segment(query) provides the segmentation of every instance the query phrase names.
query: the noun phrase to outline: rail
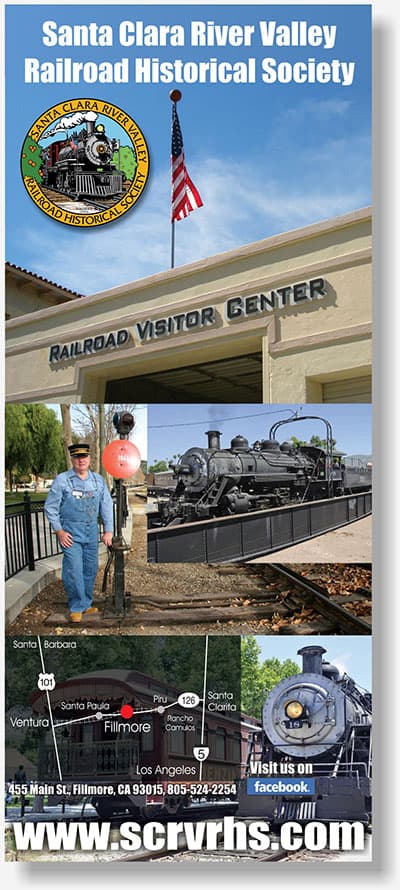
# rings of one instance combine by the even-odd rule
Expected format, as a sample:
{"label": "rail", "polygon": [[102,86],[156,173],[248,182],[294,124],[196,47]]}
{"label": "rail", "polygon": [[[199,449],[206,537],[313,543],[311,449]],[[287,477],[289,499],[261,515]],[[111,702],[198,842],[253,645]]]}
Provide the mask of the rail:
{"label": "rail", "polygon": [[350,634],[355,633],[360,633],[370,635],[371,631],[371,626],[366,621],[350,612],[330,599],[325,589],[321,587],[312,580],[281,564],[269,563],[270,567],[286,577],[303,590],[311,607],[325,617],[335,622],[346,632]]}
{"label": "rail", "polygon": [[372,492],[368,491],[325,500],[313,501],[282,507],[277,507],[251,513],[158,528],[150,528],[148,532],[148,562],[186,562],[221,563],[248,560],[274,552],[344,526],[370,514],[372,507]]}
{"label": "rail", "polygon": [[[137,745],[128,739],[120,739],[115,741],[82,743],[58,740],[57,748],[59,761],[64,779],[75,779],[85,777],[85,779],[106,777],[118,779],[131,776],[137,764]],[[53,780],[57,773],[57,763],[54,745],[45,743],[41,748],[39,758],[39,776],[45,780]]]}
{"label": "rail", "polygon": [[[30,571],[34,571],[36,562],[63,553],[57,537],[51,526],[44,512],[45,497],[43,500],[33,500],[26,491],[23,500],[5,505],[5,580],[8,580],[27,567]],[[101,539],[101,533],[99,528],[99,542]]]}
{"label": "rail", "polygon": [[11,578],[26,567],[31,571],[35,571],[35,562],[62,553],[57,536],[53,531],[44,513],[44,506],[45,500],[33,501],[27,492],[22,500],[5,506],[5,581]]}

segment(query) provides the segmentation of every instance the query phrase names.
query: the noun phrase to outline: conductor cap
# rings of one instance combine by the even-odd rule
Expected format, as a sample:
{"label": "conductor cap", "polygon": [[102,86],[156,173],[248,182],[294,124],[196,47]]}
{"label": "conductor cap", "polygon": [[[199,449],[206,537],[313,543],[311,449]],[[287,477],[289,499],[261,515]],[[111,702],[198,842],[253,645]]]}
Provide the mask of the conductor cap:
{"label": "conductor cap", "polygon": [[80,444],[73,444],[68,447],[71,457],[86,457],[90,455],[90,446],[87,444],[78,443]]}

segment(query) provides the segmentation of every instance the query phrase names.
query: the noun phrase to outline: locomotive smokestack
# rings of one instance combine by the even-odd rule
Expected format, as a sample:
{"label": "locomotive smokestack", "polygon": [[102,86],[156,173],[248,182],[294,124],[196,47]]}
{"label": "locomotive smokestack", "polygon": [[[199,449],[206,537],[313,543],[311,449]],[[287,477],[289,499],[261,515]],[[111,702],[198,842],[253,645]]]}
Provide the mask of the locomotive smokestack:
{"label": "locomotive smokestack", "polygon": [[327,650],[320,646],[305,646],[296,653],[302,656],[303,660],[302,673],[311,673],[322,674],[322,656]]}
{"label": "locomotive smokestack", "polygon": [[97,113],[88,111],[85,118],[87,131],[88,136],[92,134],[94,132],[94,128],[95,122],[97,118]]}
{"label": "locomotive smokestack", "polygon": [[220,448],[220,439],[221,433],[218,431],[213,430],[205,432],[208,438],[208,449],[219,450]]}

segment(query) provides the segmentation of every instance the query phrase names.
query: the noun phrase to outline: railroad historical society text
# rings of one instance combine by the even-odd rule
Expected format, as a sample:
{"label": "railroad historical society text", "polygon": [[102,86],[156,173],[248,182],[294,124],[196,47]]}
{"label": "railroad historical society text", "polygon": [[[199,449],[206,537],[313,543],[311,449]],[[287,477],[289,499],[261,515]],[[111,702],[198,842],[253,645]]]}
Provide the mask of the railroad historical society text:
{"label": "railroad historical society text", "polygon": [[[27,84],[78,83],[193,84],[249,84],[260,82],[266,85],[279,84],[335,84],[345,87],[352,86],[356,72],[356,64],[353,60],[334,57],[338,26],[298,20],[283,24],[275,20],[260,20],[253,24],[218,24],[211,20],[191,21],[187,28],[183,24],[157,25],[140,21],[122,20],[116,28],[110,24],[95,22],[71,25],[50,19],[43,21],[40,40],[47,58],[36,56],[24,58],[24,79]],[[117,60],[76,60],[63,53],[69,47],[93,47],[106,49],[116,46],[133,51]],[[243,49],[243,58],[234,60],[221,58],[215,52],[226,49]],[[179,58],[179,49],[189,47],[198,50],[202,58]],[[306,49],[310,52],[309,58],[293,59],[293,52],[285,59],[285,50]],[[157,55],[158,48],[169,48],[175,57],[161,60]],[[205,48],[213,52],[207,60],[203,58]],[[258,52],[265,48],[266,54],[261,59]],[[326,54],[326,58],[320,59],[321,50]],[[276,55],[268,54],[268,50],[275,51]]]}

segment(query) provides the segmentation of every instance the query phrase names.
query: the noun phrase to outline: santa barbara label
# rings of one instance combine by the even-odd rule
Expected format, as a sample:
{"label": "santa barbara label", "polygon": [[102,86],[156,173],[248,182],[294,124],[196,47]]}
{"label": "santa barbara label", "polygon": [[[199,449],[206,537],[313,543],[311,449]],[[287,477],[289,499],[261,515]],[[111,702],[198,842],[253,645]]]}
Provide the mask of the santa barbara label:
{"label": "santa barbara label", "polygon": [[89,228],[112,222],[122,216],[134,206],[144,191],[149,176],[149,154],[145,137],[136,122],[124,111],[116,105],[96,99],[72,99],[57,104],[43,112],[30,128],[24,141],[21,154],[21,171],[25,187],[32,200],[50,218],[74,227]]}

